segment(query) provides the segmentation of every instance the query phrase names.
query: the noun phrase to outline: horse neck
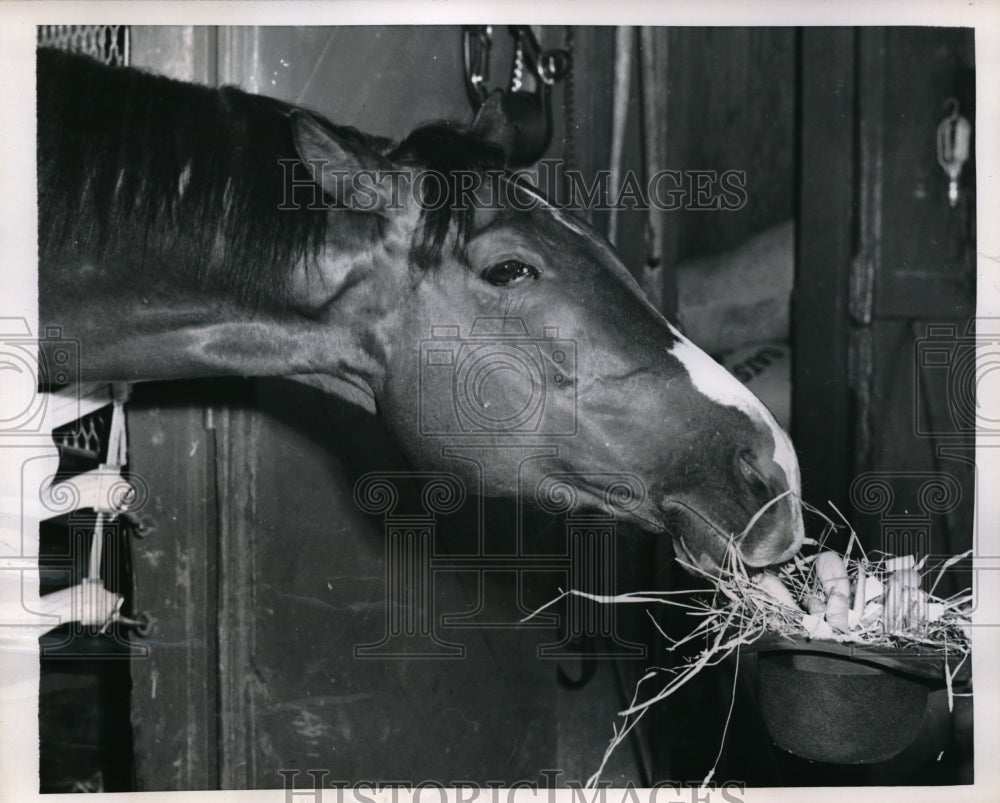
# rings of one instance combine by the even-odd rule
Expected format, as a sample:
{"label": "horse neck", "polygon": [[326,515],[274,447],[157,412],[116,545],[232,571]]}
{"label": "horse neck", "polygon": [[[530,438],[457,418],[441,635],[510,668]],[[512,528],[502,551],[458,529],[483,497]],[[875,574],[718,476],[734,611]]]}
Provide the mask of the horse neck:
{"label": "horse neck", "polygon": [[351,315],[348,304],[288,303],[288,282],[300,263],[321,262],[329,268],[356,258],[363,248],[345,222],[343,232],[333,231],[324,211],[282,211],[283,187],[280,163],[296,155],[284,104],[231,89],[209,90],[130,70],[113,69],[63,54],[43,53],[39,55],[39,192],[40,308],[43,324],[80,343],[81,362],[70,371],[85,381],[126,381],[242,375],[259,376],[322,375],[371,408],[372,385],[379,381],[379,365],[359,344],[369,340],[364,319]]}
{"label": "horse neck", "polygon": [[[80,364],[70,369],[82,381],[135,381],[232,376],[281,376],[297,378],[374,411],[374,389],[382,385],[382,364],[371,329],[378,321],[370,315],[371,305],[363,300],[373,291],[360,277],[352,283],[352,291],[321,299],[308,286],[280,302],[248,306],[226,291],[200,285],[169,270],[146,270],[144,275],[125,280],[120,265],[109,271],[82,259],[40,265],[40,311],[43,330],[58,326],[60,338],[79,342]],[[325,270],[347,275],[361,270],[362,261],[355,254],[334,252],[324,257]],[[309,277],[309,273],[300,265],[292,276]]]}

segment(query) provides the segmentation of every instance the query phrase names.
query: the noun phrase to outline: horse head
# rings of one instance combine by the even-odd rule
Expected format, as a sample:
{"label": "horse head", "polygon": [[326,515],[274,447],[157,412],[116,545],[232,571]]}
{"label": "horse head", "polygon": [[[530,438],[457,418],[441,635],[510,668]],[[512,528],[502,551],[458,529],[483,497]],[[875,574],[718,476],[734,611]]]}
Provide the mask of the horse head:
{"label": "horse head", "polygon": [[713,571],[733,546],[751,567],[788,559],[803,541],[798,467],[792,444],[763,405],[734,378],[681,335],[648,302],[612,247],[597,231],[557,210],[527,184],[502,171],[510,130],[489,101],[473,130],[438,123],[419,128],[396,146],[342,127],[296,107],[236,90],[198,87],[45,50],[39,52],[38,102],[40,305],[42,322],[81,342],[81,362],[66,369],[86,381],[129,381],[227,375],[294,377],[381,415],[415,468],[451,471],[485,495],[550,499],[554,488],[569,492],[582,504],[617,512],[654,534],[670,534],[686,563]]}
{"label": "horse head", "polygon": [[[803,543],[799,470],[791,441],[762,403],[715,361],[691,343],[650,304],[610,244],[596,230],[553,207],[533,188],[498,170],[504,155],[490,144],[488,123],[471,132],[443,125],[419,129],[391,152],[377,152],[345,139],[305,114],[293,123],[300,157],[316,167],[331,218],[350,219],[351,232],[370,231],[363,258],[335,259],[301,286],[325,286],[341,317],[348,309],[366,338],[357,370],[347,370],[332,389],[359,400],[382,415],[414,467],[454,471],[489,495],[541,494],[547,480],[556,478],[584,504],[616,512],[648,531],[671,535],[683,561],[709,572],[717,570],[733,546],[747,565],[757,567],[787,560]],[[608,477],[627,484],[626,500],[609,491]],[[344,228],[331,220],[331,233]]]}

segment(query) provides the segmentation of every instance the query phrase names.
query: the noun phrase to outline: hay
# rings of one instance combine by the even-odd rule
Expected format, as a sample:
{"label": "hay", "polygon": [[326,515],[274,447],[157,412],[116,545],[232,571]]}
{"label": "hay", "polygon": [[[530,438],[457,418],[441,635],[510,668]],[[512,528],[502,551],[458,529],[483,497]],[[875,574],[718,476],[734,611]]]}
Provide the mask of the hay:
{"label": "hay", "polygon": [[[702,670],[723,661],[767,635],[802,642],[854,645],[879,651],[931,651],[943,657],[942,679],[948,690],[949,709],[954,698],[952,680],[969,658],[972,597],[968,591],[944,599],[933,595],[945,571],[971,554],[971,550],[928,568],[925,559],[864,552],[852,528],[843,556],[843,576],[828,580],[827,588],[837,582],[842,592],[849,581],[847,627],[834,627],[826,618],[832,598],[814,568],[818,555],[832,552],[824,544],[839,527],[819,511],[804,505],[827,523],[819,539],[807,539],[803,550],[783,565],[759,573],[746,568],[735,549],[729,550],[726,562],[717,576],[680,561],[689,572],[712,581],[712,591],[647,591],[605,596],[570,589],[538,610],[536,614],[567,596],[578,596],[603,604],[670,605],[684,610],[697,621],[691,631],[679,640],[671,639],[658,624],[651,609],[647,614],[668,645],[668,652],[702,639],[706,645],[693,657],[675,667],[650,669],[637,683],[630,704],[622,710],[600,764],[585,785],[594,789],[610,757],[650,708],[676,692]],[[769,593],[765,587],[774,580],[761,581],[768,574],[780,581],[790,595]],[[714,766],[702,783],[707,786],[715,772]],[[650,690],[655,680],[663,680],[667,681]],[[823,563],[840,565],[827,556]]]}

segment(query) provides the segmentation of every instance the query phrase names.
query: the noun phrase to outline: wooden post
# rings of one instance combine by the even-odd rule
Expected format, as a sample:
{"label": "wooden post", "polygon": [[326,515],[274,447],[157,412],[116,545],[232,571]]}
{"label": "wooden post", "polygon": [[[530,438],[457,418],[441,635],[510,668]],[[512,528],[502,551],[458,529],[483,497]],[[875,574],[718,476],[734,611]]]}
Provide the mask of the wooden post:
{"label": "wooden post", "polygon": [[818,507],[832,501],[844,510],[852,464],[854,405],[850,388],[848,348],[850,326],[848,305],[851,265],[854,254],[855,146],[857,138],[855,114],[855,30],[844,28],[807,28],[802,31],[799,97],[801,122],[799,149],[800,172],[796,286],[792,322],[794,344],[792,437],[797,446],[807,500]]}

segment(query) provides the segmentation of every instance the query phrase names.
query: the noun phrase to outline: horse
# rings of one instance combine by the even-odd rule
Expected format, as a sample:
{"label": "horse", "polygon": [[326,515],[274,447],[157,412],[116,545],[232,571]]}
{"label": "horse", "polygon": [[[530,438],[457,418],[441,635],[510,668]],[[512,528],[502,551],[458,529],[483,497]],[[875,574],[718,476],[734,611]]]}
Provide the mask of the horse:
{"label": "horse", "polygon": [[[126,382],[227,376],[286,377],[342,398],[381,418],[414,470],[449,470],[490,497],[512,497],[555,476],[584,504],[616,515],[656,538],[668,539],[690,571],[717,573],[735,553],[750,568],[787,561],[803,544],[799,467],[791,440],[760,401],[662,316],[645,296],[609,242],[595,228],[567,214],[505,165],[511,130],[494,98],[486,103],[471,125],[431,121],[396,143],[332,122],[318,112],[230,87],[210,88],[42,48],[37,55],[39,306],[41,323],[80,343],[79,358],[67,371],[80,382]],[[639,484],[625,506],[595,477],[632,477]],[[526,461],[510,443],[549,445]],[[455,447],[491,466],[481,479],[473,460],[454,459]]]}

